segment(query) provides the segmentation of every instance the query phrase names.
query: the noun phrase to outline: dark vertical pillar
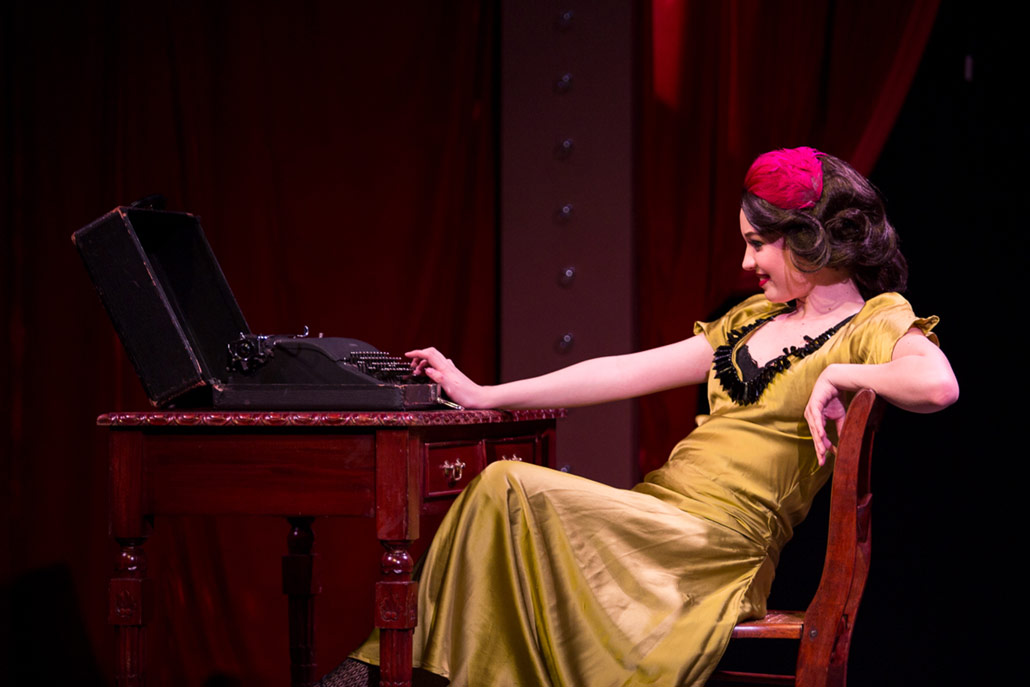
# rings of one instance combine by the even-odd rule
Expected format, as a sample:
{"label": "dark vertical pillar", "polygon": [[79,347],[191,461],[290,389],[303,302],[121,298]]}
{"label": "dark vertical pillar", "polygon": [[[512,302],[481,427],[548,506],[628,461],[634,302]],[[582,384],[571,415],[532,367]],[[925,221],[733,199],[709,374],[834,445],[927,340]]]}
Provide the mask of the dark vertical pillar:
{"label": "dark vertical pillar", "polygon": [[[632,107],[635,3],[616,0],[577,3],[548,0],[505,1],[502,14],[501,191],[501,374],[505,380],[543,373],[590,357],[629,352],[634,346],[632,181],[633,161]],[[626,402],[573,411],[562,423],[558,466],[619,486],[628,486],[635,476],[635,435],[632,403]]]}

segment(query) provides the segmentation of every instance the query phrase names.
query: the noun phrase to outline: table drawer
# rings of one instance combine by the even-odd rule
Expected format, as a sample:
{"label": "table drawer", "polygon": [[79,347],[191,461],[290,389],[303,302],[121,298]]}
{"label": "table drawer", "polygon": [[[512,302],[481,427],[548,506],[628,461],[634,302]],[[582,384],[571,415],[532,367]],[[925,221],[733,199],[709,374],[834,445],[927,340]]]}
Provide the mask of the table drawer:
{"label": "table drawer", "polygon": [[486,459],[487,463],[499,460],[510,460],[538,464],[543,464],[543,457],[537,440],[533,437],[519,437],[510,439],[494,440],[486,440]]}
{"label": "table drawer", "polygon": [[486,460],[482,441],[467,442],[426,443],[424,494],[425,498],[441,498],[457,495],[486,466]]}

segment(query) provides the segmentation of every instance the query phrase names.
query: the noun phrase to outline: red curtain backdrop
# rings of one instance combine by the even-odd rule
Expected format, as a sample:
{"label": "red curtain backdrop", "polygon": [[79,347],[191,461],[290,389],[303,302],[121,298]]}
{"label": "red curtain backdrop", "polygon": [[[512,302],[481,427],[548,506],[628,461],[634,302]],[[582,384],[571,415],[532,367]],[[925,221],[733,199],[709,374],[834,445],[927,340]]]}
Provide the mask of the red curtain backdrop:
{"label": "red curtain backdrop", "polygon": [[[847,160],[867,175],[886,140],[909,87],[933,23],[938,0],[877,0],[859,3],[806,0],[782,2],[650,0],[646,25],[650,29],[640,55],[645,71],[641,81],[638,228],[639,345],[645,349],[691,336],[694,321],[707,318],[726,301],[757,291],[757,285],[740,267],[743,249],[738,229],[739,197],[744,172],[757,155],[774,148],[810,145]],[[688,388],[642,399],[640,419],[642,473],[662,465],[673,443],[693,428],[697,392]]]}
{"label": "red curtain backdrop", "polygon": [[[4,611],[13,620],[1,660],[17,685],[39,674],[90,685],[110,675],[113,648],[106,622],[106,582],[114,557],[106,535],[105,446],[92,421],[101,411],[144,408],[146,401],[70,242],[69,233],[119,204],[156,191],[168,195],[170,208],[197,212],[253,330],[264,332],[316,331],[362,338],[391,351],[431,341],[457,358],[474,378],[496,377],[494,112],[496,3],[476,0],[435,3],[240,2],[20,2],[0,6],[0,255],[5,352],[0,373],[0,461],[7,493],[0,506],[5,528],[0,566]],[[750,284],[741,274],[737,216],[740,180],[752,157],[769,148],[807,144],[838,154],[868,172],[900,106],[930,28],[936,1],[644,2],[638,135],[639,345],[653,346],[690,336],[692,323]],[[159,617],[151,632],[152,684],[284,684],[287,678],[285,606],[277,578],[287,530],[285,522],[193,519],[159,523],[147,547],[157,578]],[[377,570],[367,547],[371,533],[320,520],[315,526],[326,592],[319,599],[320,660],[326,668],[358,639],[372,617],[367,587]],[[692,424],[693,392],[674,392],[642,402],[641,467],[655,467]]]}
{"label": "red curtain backdrop", "polygon": [[[106,621],[106,580],[114,561],[106,535],[105,445],[92,422],[100,412],[148,406],[69,238],[72,232],[115,206],[158,191],[168,196],[169,208],[197,213],[253,331],[268,333],[311,331],[359,338],[396,353],[431,342],[459,358],[474,377],[490,380],[496,375],[494,90],[494,4],[471,0],[419,3],[129,1],[13,2],[0,9],[0,111],[3,119],[0,211],[3,230],[3,468],[5,473],[3,583],[13,620],[12,654],[2,670],[15,672],[11,684],[29,684],[28,669],[84,684],[109,674],[114,651]],[[278,572],[288,529],[284,520],[195,519],[158,523],[147,546],[161,608],[151,635],[152,684],[199,685],[216,674],[245,685],[288,684],[285,610]],[[321,664],[339,660],[371,626],[370,582],[379,571],[370,522],[349,530],[339,522],[315,523],[325,591],[318,601]]]}

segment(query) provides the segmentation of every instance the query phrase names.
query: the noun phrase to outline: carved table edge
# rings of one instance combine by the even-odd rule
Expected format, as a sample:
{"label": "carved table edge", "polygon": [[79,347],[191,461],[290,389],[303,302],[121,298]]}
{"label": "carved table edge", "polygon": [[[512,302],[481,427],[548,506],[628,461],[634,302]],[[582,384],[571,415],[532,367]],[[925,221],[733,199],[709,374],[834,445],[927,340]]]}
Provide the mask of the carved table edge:
{"label": "carved table edge", "polygon": [[463,425],[550,420],[564,418],[567,414],[566,409],[535,409],[531,410],[478,410],[380,411],[229,411],[207,410],[185,411],[147,411],[104,413],[97,418],[97,425],[117,428],[150,427],[346,427],[434,426]]}

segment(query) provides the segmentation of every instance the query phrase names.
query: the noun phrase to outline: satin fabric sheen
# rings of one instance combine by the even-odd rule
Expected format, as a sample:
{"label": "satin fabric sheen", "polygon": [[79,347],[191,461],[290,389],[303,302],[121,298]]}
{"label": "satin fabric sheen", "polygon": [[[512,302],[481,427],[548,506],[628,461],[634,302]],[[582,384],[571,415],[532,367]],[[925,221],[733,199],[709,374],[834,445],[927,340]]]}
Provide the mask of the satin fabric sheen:
{"label": "satin fabric sheen", "polygon": [[[938,318],[918,319],[900,294],[878,295],[820,349],[777,376],[754,406],[736,406],[711,374],[708,385],[711,414],[673,450],[668,462],[632,490],[622,490],[537,466],[513,462],[495,462],[471,483],[451,508],[428,553],[419,588],[419,621],[415,633],[414,664],[450,678],[453,686],[586,687],[702,685],[716,665],[738,620],[763,615],[778,553],[809,509],[813,496],[828,478],[832,465],[818,466],[803,411],[816,378],[829,363],[884,363],[890,360],[895,342],[914,325],[929,334]],[[699,323],[694,329],[717,348],[731,330],[787,308],[755,295],[713,323]],[[375,634],[351,656],[378,664],[378,642]]]}

